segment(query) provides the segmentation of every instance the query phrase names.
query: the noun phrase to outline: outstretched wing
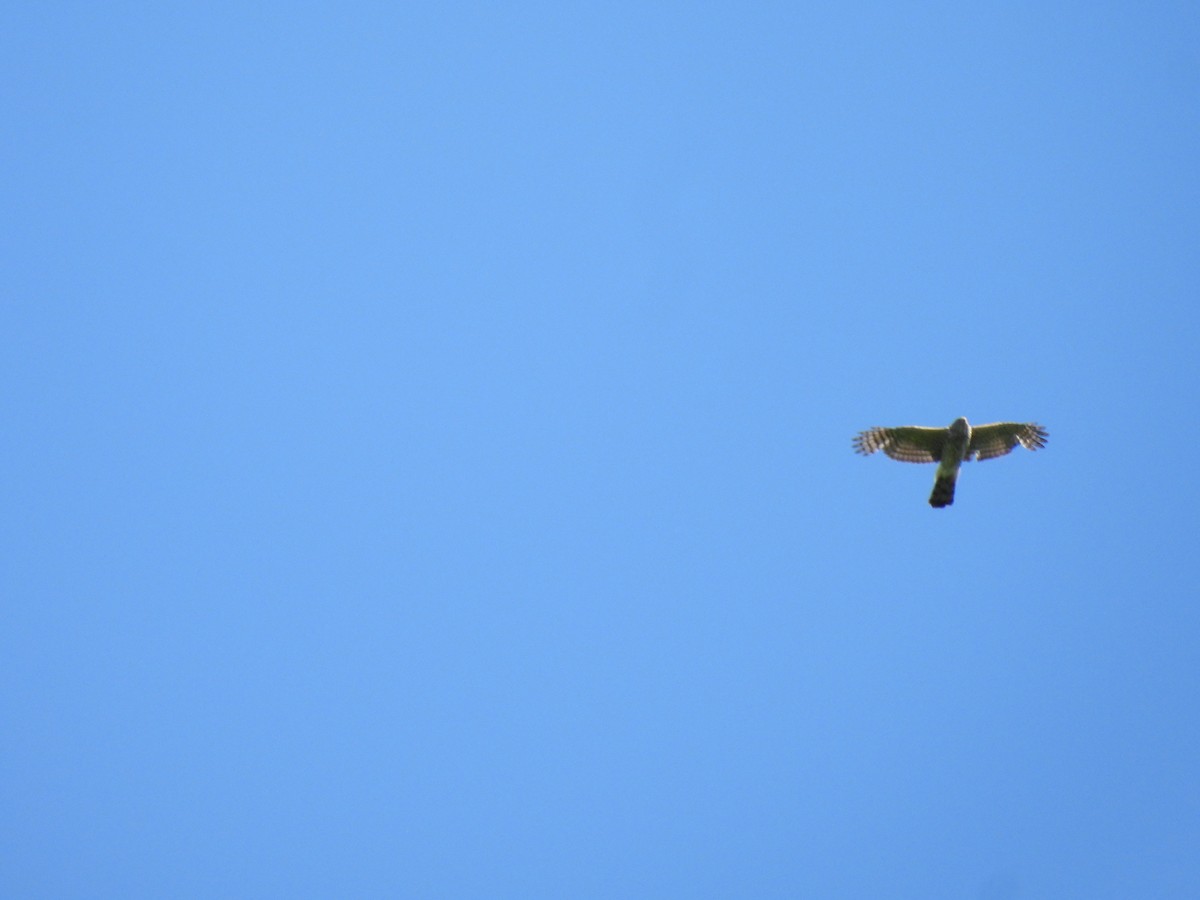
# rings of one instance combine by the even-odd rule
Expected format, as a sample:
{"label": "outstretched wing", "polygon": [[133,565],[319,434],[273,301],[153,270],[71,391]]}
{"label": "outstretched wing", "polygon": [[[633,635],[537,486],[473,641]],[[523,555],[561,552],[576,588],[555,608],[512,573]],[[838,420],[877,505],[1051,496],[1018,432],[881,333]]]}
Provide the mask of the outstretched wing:
{"label": "outstretched wing", "polygon": [[971,441],[968,450],[968,458],[973,456],[979,460],[987,460],[1008,454],[1019,444],[1029,450],[1036,450],[1045,446],[1048,436],[1047,430],[1035,423],[1017,423],[1001,422],[972,427]]}
{"label": "outstretched wing", "polygon": [[866,456],[880,449],[892,459],[913,463],[924,463],[939,462],[947,434],[947,429],[909,426],[890,428],[876,427],[860,433],[854,439],[855,450]]}

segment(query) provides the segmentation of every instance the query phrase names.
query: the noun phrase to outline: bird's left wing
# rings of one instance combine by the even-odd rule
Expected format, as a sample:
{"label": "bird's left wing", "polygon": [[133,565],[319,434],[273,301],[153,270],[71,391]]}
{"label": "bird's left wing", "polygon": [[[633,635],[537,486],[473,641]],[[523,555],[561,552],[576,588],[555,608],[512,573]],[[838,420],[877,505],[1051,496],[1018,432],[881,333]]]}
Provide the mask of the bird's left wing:
{"label": "bird's left wing", "polygon": [[973,427],[968,453],[968,459],[972,456],[980,460],[987,460],[1008,454],[1019,444],[1029,450],[1036,450],[1046,446],[1048,435],[1047,430],[1035,423],[1021,423],[1002,422],[987,424]]}
{"label": "bird's left wing", "polygon": [[854,438],[855,451],[866,456],[880,449],[892,459],[914,463],[939,462],[947,434],[947,429],[910,426],[889,428],[876,427],[860,433]]}

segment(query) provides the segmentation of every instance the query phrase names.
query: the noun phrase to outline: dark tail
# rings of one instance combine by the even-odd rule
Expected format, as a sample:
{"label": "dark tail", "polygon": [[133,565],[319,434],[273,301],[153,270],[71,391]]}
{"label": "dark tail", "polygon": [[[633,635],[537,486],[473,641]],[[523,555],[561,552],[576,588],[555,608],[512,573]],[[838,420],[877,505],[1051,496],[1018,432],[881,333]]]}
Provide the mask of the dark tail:
{"label": "dark tail", "polygon": [[932,507],[943,508],[953,504],[956,480],[955,476],[939,476],[936,480],[929,502]]}

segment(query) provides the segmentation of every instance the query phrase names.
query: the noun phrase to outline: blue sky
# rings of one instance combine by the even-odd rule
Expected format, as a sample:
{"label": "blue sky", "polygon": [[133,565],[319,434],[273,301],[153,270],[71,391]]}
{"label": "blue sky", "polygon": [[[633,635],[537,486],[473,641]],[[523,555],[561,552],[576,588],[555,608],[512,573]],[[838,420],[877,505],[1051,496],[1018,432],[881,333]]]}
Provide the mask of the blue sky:
{"label": "blue sky", "polygon": [[[0,894],[17,897],[637,897],[1190,898],[1200,895],[1200,613],[1197,606],[1200,175],[1200,17],[1192,4],[490,4],[483,3],[14,4],[0,15],[0,101],[5,119],[0,326],[3,396],[0,680]],[[932,469],[853,455],[849,439],[869,425],[945,424],[957,417],[1044,423],[1049,448],[965,468],[952,509],[927,506]]]}

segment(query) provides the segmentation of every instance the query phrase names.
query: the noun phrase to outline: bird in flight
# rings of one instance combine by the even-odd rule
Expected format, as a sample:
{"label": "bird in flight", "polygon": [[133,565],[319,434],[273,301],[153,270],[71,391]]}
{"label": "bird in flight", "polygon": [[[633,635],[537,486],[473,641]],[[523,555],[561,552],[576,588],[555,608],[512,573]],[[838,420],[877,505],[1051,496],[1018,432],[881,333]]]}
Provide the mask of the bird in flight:
{"label": "bird in flight", "polygon": [[880,450],[893,459],[913,463],[939,463],[929,504],[937,509],[953,504],[956,483],[961,463],[972,459],[987,460],[1009,454],[1018,444],[1030,450],[1037,450],[1045,446],[1048,436],[1047,430],[1035,423],[998,422],[973,427],[961,416],[947,428],[908,426],[889,428],[877,427],[858,433],[853,442],[856,451],[865,456]]}

